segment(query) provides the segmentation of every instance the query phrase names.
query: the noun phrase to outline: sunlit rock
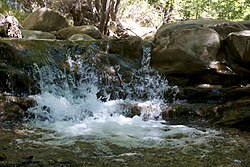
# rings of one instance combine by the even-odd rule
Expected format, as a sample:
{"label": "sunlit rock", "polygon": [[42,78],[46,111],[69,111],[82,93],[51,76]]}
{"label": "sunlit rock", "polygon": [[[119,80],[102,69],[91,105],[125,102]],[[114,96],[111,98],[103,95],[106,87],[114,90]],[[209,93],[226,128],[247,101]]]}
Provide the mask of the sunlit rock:
{"label": "sunlit rock", "polygon": [[159,68],[163,68],[165,71],[170,72],[186,73],[188,74],[201,71],[206,69],[211,61],[215,59],[220,46],[220,41],[219,36],[217,32],[209,28],[193,28],[189,29],[184,26],[182,29],[176,30],[170,30],[166,27],[162,26],[157,32],[155,36],[155,42],[156,46],[152,49],[152,66]]}
{"label": "sunlit rock", "polygon": [[[226,37],[227,37],[228,34],[232,32],[236,32],[244,30],[247,30],[248,28],[247,26],[240,22],[237,22],[220,19],[216,20],[210,19],[200,19],[196,20],[191,20],[176,22],[171,23],[163,25],[162,27],[164,27],[171,31],[176,30],[183,29],[188,29],[200,27],[209,28],[214,29],[219,35],[222,39]],[[159,30],[158,28],[158,31],[163,30],[164,32],[164,29],[161,29],[161,26]],[[157,36],[156,37],[157,39]]]}
{"label": "sunlit rock", "polygon": [[224,63],[220,61],[211,61],[208,67],[212,69],[215,69],[217,73],[226,74],[235,74],[229,66]]}
{"label": "sunlit rock", "polygon": [[246,30],[249,28],[243,24],[242,24],[239,22],[230,21],[226,20],[211,20],[211,22],[205,23],[204,26],[213,29],[219,34],[221,39],[223,39],[227,37],[228,35],[229,34],[233,32],[237,32],[241,31]]}
{"label": "sunlit rock", "polygon": [[0,35],[1,37],[18,38],[22,38],[22,34],[20,30],[20,26],[21,27],[17,19],[13,16],[5,16],[1,14],[0,17]]}
{"label": "sunlit rock", "polygon": [[84,34],[88,35],[93,38],[96,39],[101,39],[102,37],[101,33],[97,27],[90,25],[85,25],[83,26],[76,26],[72,27],[64,28],[60,30],[59,31],[59,35],[64,39],[68,39],[75,34]]}
{"label": "sunlit rock", "polygon": [[22,23],[22,25],[24,29],[35,30],[46,31],[44,32],[56,31],[58,30],[69,26],[68,23],[64,17],[57,12],[47,8],[41,8],[32,13],[28,16],[25,19]]}
{"label": "sunlit rock", "polygon": [[227,35],[233,32],[239,32],[248,28],[241,23],[224,20],[201,19],[199,20],[192,20],[177,22],[166,24],[160,27],[155,34],[154,43],[151,54],[152,54],[151,63],[153,67],[159,69],[162,73],[166,75],[170,83],[182,85],[210,84],[215,85],[219,84],[224,85],[233,84],[238,82],[239,76],[234,69],[244,69],[244,64],[237,65],[237,62],[229,61],[231,57],[226,54],[233,54],[228,46]]}
{"label": "sunlit rock", "polygon": [[75,34],[73,35],[72,36],[68,38],[68,40],[73,41],[91,41],[96,40],[90,36],[86,34]]}

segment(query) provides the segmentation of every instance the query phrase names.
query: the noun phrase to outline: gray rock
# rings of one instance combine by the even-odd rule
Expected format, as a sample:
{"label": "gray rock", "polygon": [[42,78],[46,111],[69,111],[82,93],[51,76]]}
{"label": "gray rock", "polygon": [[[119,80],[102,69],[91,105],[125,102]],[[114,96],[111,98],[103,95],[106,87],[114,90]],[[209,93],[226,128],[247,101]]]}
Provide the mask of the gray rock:
{"label": "gray rock", "polygon": [[25,19],[22,24],[22,25],[24,29],[35,30],[46,31],[44,32],[56,31],[58,30],[69,26],[67,21],[66,18],[65,18],[57,12],[47,8],[41,8],[32,13],[27,17]]}
{"label": "gray rock", "polygon": [[160,30],[156,33],[155,38],[156,47],[153,48],[152,53],[152,65],[155,67],[159,67],[169,72],[187,73],[191,73],[201,71],[207,68],[211,61],[215,60],[218,51],[220,47],[220,41],[218,33],[214,30],[209,28],[196,27],[188,28],[185,26],[182,27],[184,28],[175,30],[175,29],[171,30],[166,27],[164,32],[164,27],[160,28]]}
{"label": "gray rock", "polygon": [[245,98],[234,101],[228,102],[222,105],[214,107],[212,111],[210,112],[214,115],[212,118],[213,122],[214,122],[221,125],[233,127],[237,127],[241,129],[248,130],[249,132],[250,109],[249,111],[250,106],[250,102],[249,99]]}
{"label": "gray rock", "polygon": [[8,95],[0,95],[0,107],[1,105],[0,114],[0,120],[1,122],[10,121],[13,123],[15,123],[22,122],[25,117],[32,117],[32,114],[28,113],[27,110],[28,108],[33,107],[36,105],[36,101],[34,99],[27,97],[20,97]]}
{"label": "gray rock", "polygon": [[90,36],[86,34],[75,34],[71,36],[68,40],[73,41],[85,41],[88,40],[86,41],[91,40],[89,41],[96,40]]}
{"label": "gray rock", "polygon": [[115,39],[110,39],[109,44],[108,52],[114,54],[118,54],[124,57],[127,57],[132,59],[136,59],[141,61],[143,56],[143,50],[142,46],[143,42],[141,37],[137,36],[129,36],[125,38]]}
{"label": "gray rock", "polygon": [[228,62],[228,63],[235,72],[242,75],[243,74],[250,74],[250,42],[249,44],[250,37],[250,33],[249,29],[244,31],[230,33],[224,42],[225,44],[226,55],[225,58]]}
{"label": "gray rock", "polygon": [[59,35],[64,39],[68,39],[75,34],[84,34],[88,35],[93,38],[96,39],[101,39],[102,37],[101,33],[97,27],[89,25],[85,25],[83,26],[76,26],[72,27],[64,28],[60,30],[59,31]]}
{"label": "gray rock", "polygon": [[28,39],[56,39],[56,36],[53,34],[46,32],[32,30],[28,30],[22,29],[21,32],[22,32],[23,38]]}

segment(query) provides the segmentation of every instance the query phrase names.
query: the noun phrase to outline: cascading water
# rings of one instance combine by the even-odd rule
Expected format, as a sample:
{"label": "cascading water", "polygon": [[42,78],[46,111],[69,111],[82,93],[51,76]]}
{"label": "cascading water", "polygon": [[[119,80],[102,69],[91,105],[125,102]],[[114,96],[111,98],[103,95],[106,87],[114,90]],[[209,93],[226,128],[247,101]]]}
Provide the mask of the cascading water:
{"label": "cascading water", "polygon": [[[202,131],[192,128],[187,127],[182,125],[176,126],[167,125],[161,118],[161,106],[167,104],[163,99],[163,92],[169,89],[179,90],[177,88],[168,86],[167,81],[163,79],[154,71],[148,67],[150,59],[149,51],[145,48],[146,53],[144,56],[141,69],[134,71],[132,79],[129,83],[121,82],[120,87],[120,91],[126,94],[126,98],[111,100],[108,93],[104,93],[106,101],[102,101],[97,95],[100,90],[100,86],[104,89],[106,85],[100,85],[100,79],[97,71],[90,65],[85,63],[81,60],[79,55],[69,55],[67,60],[72,72],[71,75],[52,66],[45,66],[41,68],[37,67],[37,72],[39,73],[41,93],[33,96],[36,100],[38,105],[30,110],[36,117],[33,125],[37,128],[41,128],[51,132],[50,136],[42,138],[43,142],[55,144],[65,143],[66,139],[71,142],[75,140],[106,142],[119,145],[123,147],[156,147],[167,145],[184,145],[188,142],[199,143],[208,140],[209,136],[216,136],[218,132],[212,130]],[[140,109],[140,114],[135,114],[131,117],[126,117],[127,113],[131,111],[123,105],[135,106]],[[76,64],[78,68],[77,70],[78,80],[74,76],[75,68]],[[181,139],[175,140],[173,139],[180,134],[182,134]],[[123,78],[118,70],[118,77]]]}

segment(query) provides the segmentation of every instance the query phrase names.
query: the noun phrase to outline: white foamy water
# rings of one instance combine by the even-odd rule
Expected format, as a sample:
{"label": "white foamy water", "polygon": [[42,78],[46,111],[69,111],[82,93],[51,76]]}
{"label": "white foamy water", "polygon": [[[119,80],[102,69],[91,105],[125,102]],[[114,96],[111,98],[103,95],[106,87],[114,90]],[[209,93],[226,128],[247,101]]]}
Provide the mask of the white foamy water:
{"label": "white foamy water", "polygon": [[[142,116],[135,116],[132,118],[126,117],[121,114],[127,111],[122,110],[121,105],[128,102],[123,100],[115,100],[104,102],[97,99],[94,92],[90,91],[85,98],[72,99],[73,96],[63,97],[47,92],[35,96],[33,97],[37,100],[38,106],[29,110],[36,114],[35,126],[44,129],[53,131],[62,138],[69,138],[80,137],[84,140],[93,139],[97,140],[102,139],[112,141],[115,143],[126,146],[130,145],[132,141],[138,144],[144,141],[161,141],[164,133],[164,121],[154,121],[156,120],[143,121]],[[140,103],[133,101],[129,101],[131,105],[135,104],[141,107],[142,114],[148,112],[149,112],[153,115],[159,115],[159,103],[145,102]],[[152,109],[158,109],[153,112]]]}
{"label": "white foamy water", "polygon": [[[165,121],[161,120],[153,120],[143,121],[143,114],[150,114],[149,118],[159,117],[162,108],[160,108],[162,101],[156,100],[141,102],[126,100],[115,100],[104,102],[97,99],[95,94],[96,89],[94,86],[93,90],[86,94],[85,93],[85,98],[73,99],[73,96],[65,96],[57,95],[47,92],[34,96],[39,105],[29,111],[35,113],[37,117],[34,123],[35,127],[41,128],[52,132],[50,135],[46,134],[43,139],[45,143],[53,145],[71,143],[78,140],[90,142],[108,142],[119,145],[123,147],[162,147],[167,145],[176,146],[184,146],[188,143],[196,144],[207,142],[211,139],[217,138],[219,132],[212,130],[203,131],[182,125],[167,125]],[[141,110],[141,115],[130,118],[122,115],[125,111],[120,107],[123,103],[140,106]]]}
{"label": "white foamy water", "polygon": [[[40,81],[41,93],[32,97],[36,99],[38,105],[30,110],[36,117],[33,123],[34,127],[46,130],[40,142],[53,145],[71,143],[77,140],[81,140],[89,142],[107,142],[125,147],[159,147],[168,145],[175,146],[183,146],[188,143],[202,143],[218,137],[219,132],[212,130],[203,131],[182,125],[175,126],[166,124],[161,118],[161,106],[166,104],[161,98],[161,92],[169,88],[167,82],[158,76],[151,76],[147,73],[145,77],[138,75],[134,83],[133,81],[127,85],[123,82],[124,91],[128,91],[128,95],[126,100],[116,99],[118,100],[107,100],[105,103],[97,98],[98,86],[98,78],[91,68],[84,66],[81,61],[71,63],[76,63],[81,67],[79,73],[82,77],[78,82],[72,77],[66,75],[57,69],[49,67],[44,67],[38,70],[41,79]],[[124,104],[137,107],[140,113],[132,117],[126,117],[126,112],[132,112],[128,108],[120,107]],[[135,97],[147,96],[149,100],[134,99],[136,98],[129,99],[134,93]],[[145,68],[143,71],[146,73]]]}

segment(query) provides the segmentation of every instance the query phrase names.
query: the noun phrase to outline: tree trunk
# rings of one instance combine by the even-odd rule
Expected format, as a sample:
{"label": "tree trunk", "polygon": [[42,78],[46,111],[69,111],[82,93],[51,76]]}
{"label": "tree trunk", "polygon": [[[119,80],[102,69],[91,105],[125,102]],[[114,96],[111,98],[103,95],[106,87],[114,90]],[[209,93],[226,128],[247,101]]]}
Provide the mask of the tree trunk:
{"label": "tree trunk", "polygon": [[101,5],[102,3],[100,14],[101,14],[99,27],[98,27],[102,34],[103,32],[104,34],[104,27],[107,16],[107,9],[106,11],[107,7],[107,0],[101,0]]}

